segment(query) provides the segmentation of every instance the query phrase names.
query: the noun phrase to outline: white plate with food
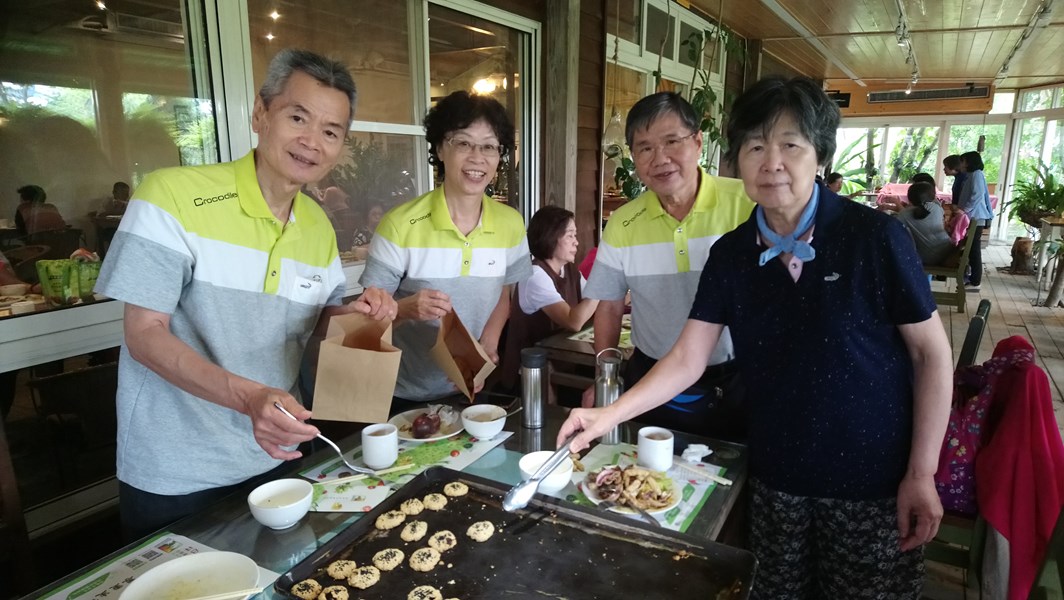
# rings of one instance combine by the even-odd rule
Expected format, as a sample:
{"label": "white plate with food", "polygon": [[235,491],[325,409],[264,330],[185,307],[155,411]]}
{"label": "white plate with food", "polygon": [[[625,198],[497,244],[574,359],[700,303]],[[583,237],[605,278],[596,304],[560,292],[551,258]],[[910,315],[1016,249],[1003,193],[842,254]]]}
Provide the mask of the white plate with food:
{"label": "white plate with food", "polygon": [[[680,503],[680,495],[672,479],[661,473],[633,465],[622,467],[615,465],[608,465],[590,472],[584,480],[578,484],[580,491],[596,506],[608,499],[616,504],[608,509],[623,514],[636,514],[637,510],[629,506],[634,502],[649,514],[658,514],[670,510]],[[622,490],[629,489],[638,482],[636,494],[625,494]]]}
{"label": "white plate with food", "polygon": [[232,598],[246,598],[256,593],[259,571],[255,562],[246,556],[231,552],[213,551],[182,556],[158,565],[137,577],[121,594],[121,600],[178,600],[248,590],[248,593]]}
{"label": "white plate with food", "polygon": [[397,427],[399,440],[415,442],[427,442],[441,440],[454,436],[464,430],[459,411],[451,407],[443,405],[428,405],[424,408],[411,410],[393,416],[388,422]]}

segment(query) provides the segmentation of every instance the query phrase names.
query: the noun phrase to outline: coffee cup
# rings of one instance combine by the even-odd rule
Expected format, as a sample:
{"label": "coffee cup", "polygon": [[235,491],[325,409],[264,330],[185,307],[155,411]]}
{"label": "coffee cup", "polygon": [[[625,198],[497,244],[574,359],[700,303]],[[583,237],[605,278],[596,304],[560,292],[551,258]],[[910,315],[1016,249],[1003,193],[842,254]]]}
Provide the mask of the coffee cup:
{"label": "coffee cup", "polygon": [[366,466],[372,469],[379,470],[391,466],[398,459],[398,430],[394,425],[387,423],[370,425],[363,429],[361,435],[363,461]]}
{"label": "coffee cup", "polygon": [[674,437],[670,430],[659,427],[642,427],[638,433],[638,464],[654,471],[666,471],[673,465]]}

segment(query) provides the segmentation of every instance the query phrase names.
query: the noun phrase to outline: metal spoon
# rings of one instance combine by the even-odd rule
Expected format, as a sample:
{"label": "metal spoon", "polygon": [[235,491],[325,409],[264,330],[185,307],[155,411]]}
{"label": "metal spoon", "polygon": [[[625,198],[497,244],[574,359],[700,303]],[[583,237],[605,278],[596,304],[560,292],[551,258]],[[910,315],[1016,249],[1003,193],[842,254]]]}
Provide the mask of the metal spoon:
{"label": "metal spoon", "polygon": [[[358,473],[376,476],[377,472],[368,468],[355,465],[347,460],[337,445],[329,439],[319,433],[316,437],[322,440],[334,449],[339,456],[342,462],[351,470]],[[278,401],[273,404],[278,410],[293,420],[300,422],[297,418],[283,407]]]}
{"label": "metal spoon", "polygon": [[537,491],[542,480],[556,468],[569,454],[569,445],[576,434],[575,432],[557,449],[530,478],[514,486],[505,496],[502,502],[502,507],[505,511],[510,512],[526,507]]}

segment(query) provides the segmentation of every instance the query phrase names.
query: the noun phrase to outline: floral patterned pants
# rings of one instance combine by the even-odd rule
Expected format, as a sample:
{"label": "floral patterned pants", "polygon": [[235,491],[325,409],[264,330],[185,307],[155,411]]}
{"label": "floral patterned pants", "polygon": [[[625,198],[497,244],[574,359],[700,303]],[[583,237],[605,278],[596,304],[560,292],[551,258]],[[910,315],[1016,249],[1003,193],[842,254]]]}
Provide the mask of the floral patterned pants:
{"label": "floral patterned pants", "polygon": [[752,480],[751,531],[750,545],[759,562],[751,597],[757,600],[849,600],[872,599],[886,600],[919,599],[924,576],[923,548],[904,553],[900,551],[895,498],[866,501],[856,501],[795,496],[770,489],[756,480]]}

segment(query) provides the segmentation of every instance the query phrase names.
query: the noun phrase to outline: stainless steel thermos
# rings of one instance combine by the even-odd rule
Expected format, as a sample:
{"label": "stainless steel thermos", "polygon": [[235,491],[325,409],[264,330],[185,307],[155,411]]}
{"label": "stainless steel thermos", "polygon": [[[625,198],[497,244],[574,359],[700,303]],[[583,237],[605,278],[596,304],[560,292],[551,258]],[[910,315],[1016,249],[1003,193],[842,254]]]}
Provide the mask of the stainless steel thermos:
{"label": "stainless steel thermos", "polygon": [[526,428],[535,429],[543,427],[543,418],[545,397],[544,388],[546,381],[547,351],[541,348],[526,348],[521,350],[520,357],[521,362],[522,410],[522,425]]}
{"label": "stainless steel thermos", "polygon": [[[599,352],[596,356],[596,363],[597,375],[595,381],[595,407],[603,407],[613,404],[619,397],[623,391],[623,380],[619,373],[622,355],[621,351],[616,348],[608,348]],[[602,444],[616,444],[620,443],[619,427],[615,427],[600,438]],[[605,355],[609,353],[616,356]]]}

